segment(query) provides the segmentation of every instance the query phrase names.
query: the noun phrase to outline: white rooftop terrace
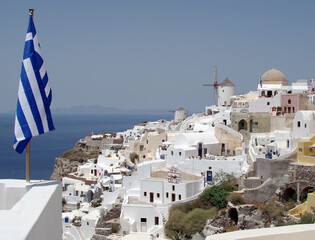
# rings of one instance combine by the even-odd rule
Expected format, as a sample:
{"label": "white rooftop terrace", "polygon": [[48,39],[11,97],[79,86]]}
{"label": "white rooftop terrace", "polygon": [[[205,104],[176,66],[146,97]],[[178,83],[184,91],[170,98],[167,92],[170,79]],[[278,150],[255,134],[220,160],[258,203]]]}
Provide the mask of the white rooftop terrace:
{"label": "white rooftop terrace", "polygon": [[315,229],[315,224],[299,224],[297,225],[286,226],[280,227],[266,228],[246,230],[237,231],[219,234],[208,236],[205,240],[286,240],[309,239],[314,239]]}
{"label": "white rooftop terrace", "polygon": [[62,207],[61,194],[62,190],[60,182],[56,181],[32,181],[28,183],[24,180],[0,180],[0,239],[13,240],[21,240],[42,239],[49,240],[62,239],[62,217],[61,213]]}

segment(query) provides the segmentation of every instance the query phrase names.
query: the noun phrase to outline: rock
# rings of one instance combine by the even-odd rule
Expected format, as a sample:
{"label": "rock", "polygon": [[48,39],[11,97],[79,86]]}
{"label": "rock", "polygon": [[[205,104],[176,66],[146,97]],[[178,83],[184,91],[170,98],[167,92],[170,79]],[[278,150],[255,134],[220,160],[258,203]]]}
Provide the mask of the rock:
{"label": "rock", "polygon": [[199,233],[197,233],[192,236],[192,240],[202,240],[206,239],[199,234]]}
{"label": "rock", "polygon": [[222,233],[224,232],[224,228],[222,227],[215,227],[211,225],[206,225],[202,233],[203,233],[204,237],[205,236],[213,235],[218,233]]}
{"label": "rock", "polygon": [[259,207],[251,204],[242,205],[238,206],[234,206],[233,204],[229,203],[226,209],[221,210],[215,218],[208,220],[206,225],[202,233],[207,236],[228,231],[238,230],[251,229],[261,228],[265,227],[264,218],[263,214]]}

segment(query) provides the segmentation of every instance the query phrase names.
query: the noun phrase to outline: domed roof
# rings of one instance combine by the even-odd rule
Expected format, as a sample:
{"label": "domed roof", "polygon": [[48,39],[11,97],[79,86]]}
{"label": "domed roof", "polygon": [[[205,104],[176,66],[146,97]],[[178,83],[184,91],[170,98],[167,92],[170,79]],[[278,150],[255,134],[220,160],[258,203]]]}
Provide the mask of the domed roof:
{"label": "domed roof", "polygon": [[275,84],[288,85],[288,82],[285,76],[282,72],[278,70],[273,68],[274,69],[269,70],[262,75],[261,78],[262,84]]}

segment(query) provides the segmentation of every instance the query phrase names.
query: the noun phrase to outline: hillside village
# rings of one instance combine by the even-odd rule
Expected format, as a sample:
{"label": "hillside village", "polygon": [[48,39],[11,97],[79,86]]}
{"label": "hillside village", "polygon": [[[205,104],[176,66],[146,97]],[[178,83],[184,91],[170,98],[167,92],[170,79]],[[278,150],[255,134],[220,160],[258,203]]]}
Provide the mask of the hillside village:
{"label": "hillside village", "polygon": [[[278,70],[272,68],[262,75],[256,90],[240,95],[235,95],[235,86],[231,80],[227,78],[217,85],[217,104],[205,107],[205,112],[189,116],[184,107],[174,111],[174,119],[170,121],[161,119],[155,122],[143,122],[123,132],[94,134],[78,141],[75,147],[56,159],[55,169],[51,180],[62,180],[63,194],[63,240],[88,239],[100,240],[105,239],[182,239],[186,238],[199,239],[216,239],[216,233],[228,232],[233,230],[263,228],[298,223],[305,214],[312,214],[315,207],[315,194],[312,193],[315,186],[315,109],[314,89],[314,81],[298,80],[290,85],[284,74]],[[172,229],[171,221],[183,206],[189,206],[192,212],[195,204],[199,210],[212,211],[201,225],[202,229],[188,234]],[[224,182],[233,183],[235,188],[230,191],[241,200],[239,205],[230,197],[225,199],[225,205],[212,210],[213,202],[206,204],[203,200],[205,195],[214,187],[221,188]],[[292,203],[280,218],[273,217],[269,210],[283,208],[286,202]],[[265,216],[269,216],[265,222]]]}

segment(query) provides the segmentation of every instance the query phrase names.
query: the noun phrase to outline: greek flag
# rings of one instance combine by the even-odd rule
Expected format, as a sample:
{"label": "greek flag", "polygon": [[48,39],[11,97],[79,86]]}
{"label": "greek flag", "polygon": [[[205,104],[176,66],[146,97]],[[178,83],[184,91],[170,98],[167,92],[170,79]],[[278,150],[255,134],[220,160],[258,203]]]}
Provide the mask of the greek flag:
{"label": "greek flag", "polygon": [[25,41],[24,51],[18,91],[18,97],[15,120],[14,139],[14,149],[21,154],[32,137],[51,131],[55,129],[53,123],[50,110],[50,106],[52,98],[52,92],[49,85],[47,73],[44,64],[38,39],[32,17],[31,15]]}

